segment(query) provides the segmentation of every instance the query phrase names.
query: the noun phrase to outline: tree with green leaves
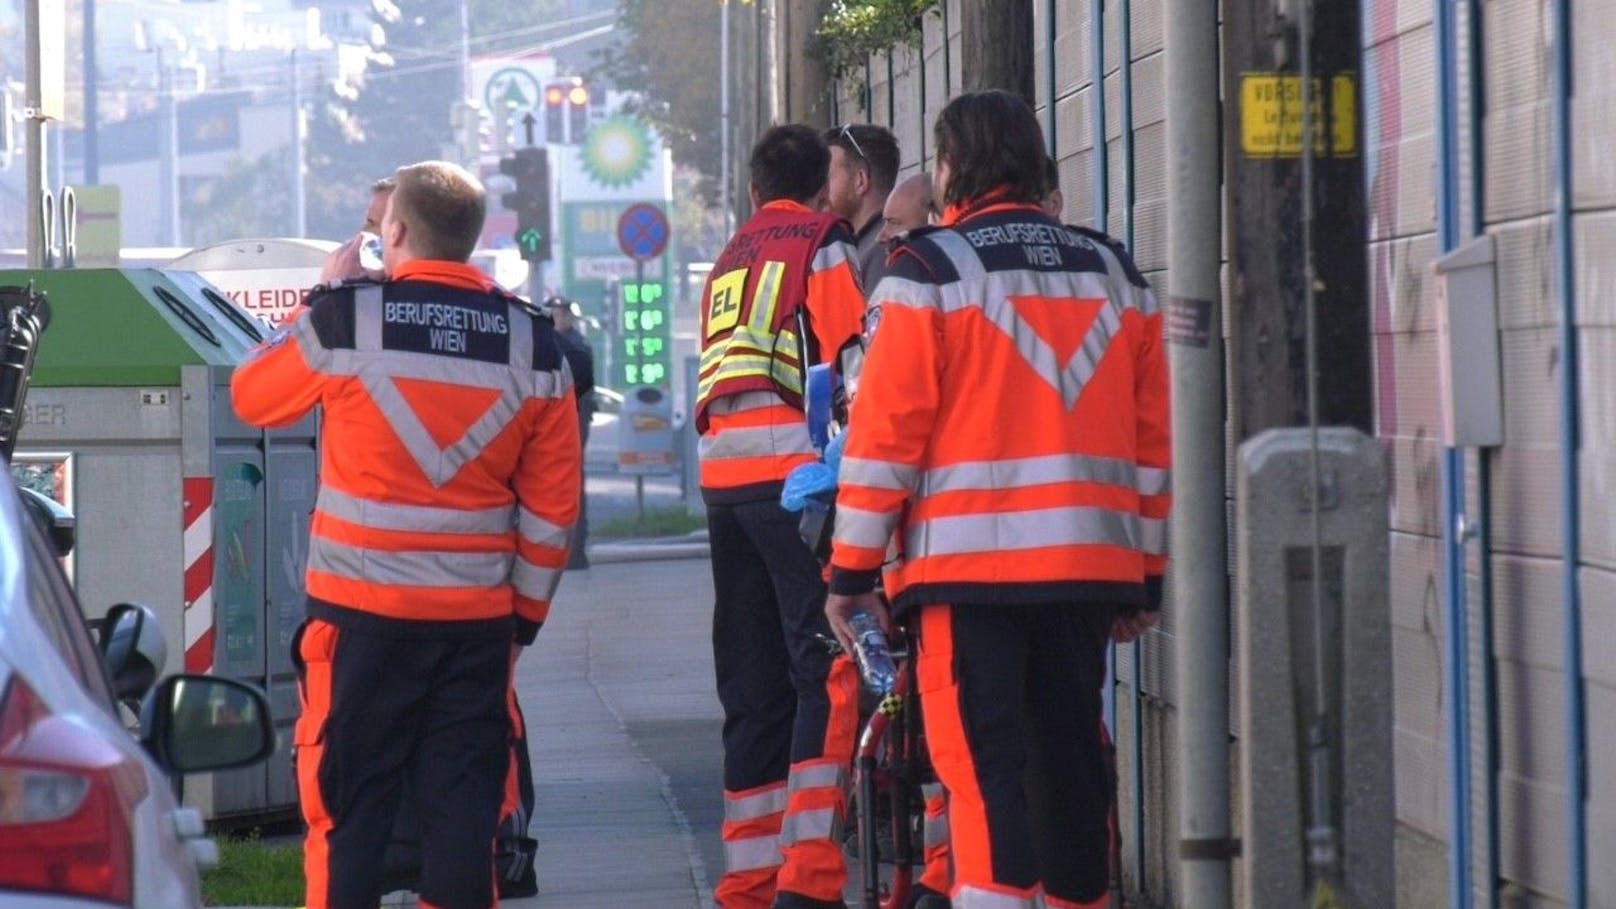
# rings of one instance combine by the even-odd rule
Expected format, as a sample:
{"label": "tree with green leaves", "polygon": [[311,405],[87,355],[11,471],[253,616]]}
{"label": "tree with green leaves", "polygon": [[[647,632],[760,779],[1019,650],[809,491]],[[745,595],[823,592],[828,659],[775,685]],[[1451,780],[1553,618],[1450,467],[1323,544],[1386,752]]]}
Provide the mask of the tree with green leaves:
{"label": "tree with green leaves", "polygon": [[[372,48],[365,76],[357,88],[341,87],[331,90],[311,114],[308,155],[307,206],[310,235],[332,238],[346,237],[356,229],[369,197],[369,185],[404,164],[441,157],[444,144],[451,143],[450,107],[461,97],[459,0],[384,0],[373,5],[371,16],[385,40]],[[534,28],[561,17],[567,5],[564,0],[537,0],[518,4],[497,0],[470,0],[469,26],[474,54],[532,49]]]}
{"label": "tree with green leaves", "polygon": [[720,36],[720,10],[718,2],[664,2],[660,0],[620,0],[619,25],[627,39],[602,53],[599,71],[613,80],[619,88],[641,94],[635,111],[657,127],[679,163],[695,167],[712,181],[706,194],[716,194],[716,180],[720,174],[720,60],[716,51]]}

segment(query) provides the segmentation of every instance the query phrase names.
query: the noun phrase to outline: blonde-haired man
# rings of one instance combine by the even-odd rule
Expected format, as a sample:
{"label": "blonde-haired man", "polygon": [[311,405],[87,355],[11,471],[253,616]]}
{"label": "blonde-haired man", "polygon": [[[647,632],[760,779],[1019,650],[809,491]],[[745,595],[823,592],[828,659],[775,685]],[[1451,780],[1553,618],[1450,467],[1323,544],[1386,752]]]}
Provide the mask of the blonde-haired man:
{"label": "blonde-haired man", "polygon": [[232,379],[232,400],[241,418],[254,426],[287,426],[322,406],[324,443],[307,570],[308,618],[292,645],[304,708],[295,730],[300,797],[308,829],[305,864],[308,909],[373,909],[380,897],[383,857],[406,779],[422,818],[420,905],[472,909],[495,905],[492,847],[504,793],[511,728],[505,702],[516,655],[538,632],[561,574],[578,505],[581,459],[572,382],[551,323],[467,263],[484,222],[484,190],[475,177],[452,163],[426,162],[400,168],[381,225],[386,281],[355,281],[316,290],[292,322],[249,354]]}

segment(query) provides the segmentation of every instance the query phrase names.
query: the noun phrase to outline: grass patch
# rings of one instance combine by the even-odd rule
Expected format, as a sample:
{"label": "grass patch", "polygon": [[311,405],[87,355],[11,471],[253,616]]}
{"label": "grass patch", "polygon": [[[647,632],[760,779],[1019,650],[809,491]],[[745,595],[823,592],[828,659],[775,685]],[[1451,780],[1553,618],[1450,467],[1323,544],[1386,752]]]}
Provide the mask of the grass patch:
{"label": "grass patch", "polygon": [[301,843],[269,843],[261,840],[255,831],[245,837],[217,837],[221,855],[219,866],[202,872],[201,883],[204,904],[212,906],[302,906],[304,898],[303,850]]}
{"label": "grass patch", "polygon": [[608,538],[658,537],[683,535],[706,528],[705,516],[692,515],[682,507],[647,509],[642,520],[632,516],[616,518],[596,526],[592,525],[589,532],[592,537]]}

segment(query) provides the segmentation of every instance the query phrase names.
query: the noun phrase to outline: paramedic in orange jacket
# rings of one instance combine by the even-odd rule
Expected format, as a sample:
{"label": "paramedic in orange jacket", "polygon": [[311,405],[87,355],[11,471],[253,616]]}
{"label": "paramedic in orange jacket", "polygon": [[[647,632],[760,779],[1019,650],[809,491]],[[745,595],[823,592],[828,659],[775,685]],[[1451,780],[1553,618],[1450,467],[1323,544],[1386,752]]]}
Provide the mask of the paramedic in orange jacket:
{"label": "paramedic in orange jacket", "polygon": [[308,829],[305,863],[308,909],[374,909],[380,897],[378,875],[404,777],[408,776],[423,823],[420,899],[423,908],[486,909],[495,903],[492,847],[509,759],[506,693],[516,654],[544,622],[567,555],[580,485],[580,447],[570,377],[550,325],[467,263],[483,224],[486,195],[475,178],[452,163],[428,162],[401,168],[382,225],[386,283],[356,282],[315,291],[301,316],[248,355],[231,382],[236,413],[253,426],[282,426],[323,407],[321,479],[312,526],[307,576],[309,618],[293,648],[302,669],[303,712],[295,728],[300,797]]}
{"label": "paramedic in orange jacket", "polygon": [[895,606],[918,631],[918,679],[932,764],[947,791],[953,906],[1097,908],[1107,900],[1107,784],[1099,732],[1105,641],[1132,638],[1155,622],[1166,563],[1170,414],[1161,317],[1151,292],[1124,252],[1099,234],[1064,227],[1037,207],[1045,191],[1043,139],[1033,113],[1019,97],[998,91],[961,95],[944,108],[935,127],[938,195],[947,207],[940,229],[915,231],[894,253],[888,274],[871,296],[874,330],[850,421],[837,503],[829,620],[843,644],[850,643],[848,616],[861,609],[888,619],[872,588],[884,564]]}
{"label": "paramedic in orange jacket", "polygon": [[721,909],[841,907],[847,872],[839,838],[857,714],[857,674],[846,657],[834,658],[817,635],[829,635],[822,608],[826,591],[817,559],[798,535],[796,517],[779,506],[783,481],[793,467],[816,460],[803,412],[804,363],[826,362],[860,332],[863,307],[850,228],[836,216],[814,210],[823,201],[830,155],[822,137],[808,126],[788,125],[770,128],[753,148],[750,163],[751,195],[756,212],[731,240],[715,264],[703,296],[700,374],[696,411],[702,491],[707,507],[716,597],[713,636],[718,695],[724,709],[725,871],[715,894]]}

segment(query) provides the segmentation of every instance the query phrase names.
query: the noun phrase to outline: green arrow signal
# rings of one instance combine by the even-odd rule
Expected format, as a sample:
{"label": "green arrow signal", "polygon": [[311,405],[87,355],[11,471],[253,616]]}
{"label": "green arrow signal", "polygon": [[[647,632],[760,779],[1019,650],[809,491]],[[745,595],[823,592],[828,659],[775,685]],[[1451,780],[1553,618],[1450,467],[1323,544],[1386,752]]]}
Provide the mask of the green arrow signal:
{"label": "green arrow signal", "polygon": [[518,243],[525,249],[530,252],[537,251],[542,241],[542,234],[538,228],[530,227],[519,234],[517,238]]}

